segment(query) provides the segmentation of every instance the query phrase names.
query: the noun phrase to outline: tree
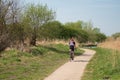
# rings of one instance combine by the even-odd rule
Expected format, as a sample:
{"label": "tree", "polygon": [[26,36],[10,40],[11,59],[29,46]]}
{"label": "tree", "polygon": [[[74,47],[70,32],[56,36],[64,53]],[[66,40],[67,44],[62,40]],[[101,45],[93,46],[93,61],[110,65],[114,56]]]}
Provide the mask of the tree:
{"label": "tree", "polygon": [[75,22],[69,22],[65,23],[65,26],[68,27],[75,29],[82,29],[82,21],[79,21]]}
{"label": "tree", "polygon": [[55,39],[61,39],[61,33],[63,29],[63,28],[62,24],[58,21],[50,21],[52,22],[47,22],[49,23],[45,24],[41,27],[40,26],[40,31],[39,31],[42,39],[48,40]]}
{"label": "tree", "polygon": [[30,4],[32,5],[28,6],[24,13],[24,21],[29,25],[26,25],[31,27],[31,35],[30,44],[32,45],[36,45],[36,39],[38,38],[38,34],[39,32],[38,31],[39,27],[40,27],[44,24],[48,22],[53,20],[55,17],[55,12],[54,12],[50,9],[46,6],[48,5],[38,5]]}
{"label": "tree", "polygon": [[86,31],[82,30],[82,21],[78,21],[76,22],[72,23],[74,22],[69,22],[64,25],[64,29],[62,33],[61,33],[63,37],[69,39],[67,38],[74,37],[77,39],[78,39],[79,42],[86,42],[88,38],[88,35]]}
{"label": "tree", "polygon": [[14,24],[17,19],[17,14],[19,10],[18,6],[17,8],[19,2],[17,1],[19,0],[0,0],[0,51],[4,50],[6,47],[10,46],[10,44],[13,39],[11,35],[12,30],[11,32],[10,27],[9,25],[12,24]]}
{"label": "tree", "polygon": [[116,32],[118,33],[115,33],[111,36],[116,39],[119,37],[120,37],[120,32]]}
{"label": "tree", "polygon": [[100,29],[98,28],[93,28],[93,32],[96,33],[100,33]]}
{"label": "tree", "polygon": [[106,37],[107,38],[105,34],[101,33],[96,33],[96,38],[97,36],[96,41],[99,42],[105,41]]}

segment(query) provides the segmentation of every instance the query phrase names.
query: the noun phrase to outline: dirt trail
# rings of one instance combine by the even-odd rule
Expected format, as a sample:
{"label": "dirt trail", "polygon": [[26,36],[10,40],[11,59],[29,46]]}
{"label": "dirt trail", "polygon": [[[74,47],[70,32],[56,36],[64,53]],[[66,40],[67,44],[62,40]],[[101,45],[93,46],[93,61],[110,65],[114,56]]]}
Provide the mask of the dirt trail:
{"label": "dirt trail", "polygon": [[85,53],[82,55],[75,57],[75,60],[72,62],[68,62],[63,65],[54,72],[49,76],[43,80],[81,80],[81,78],[83,74],[85,68],[90,59],[92,58],[95,53],[95,51],[87,49],[83,49],[85,50]]}

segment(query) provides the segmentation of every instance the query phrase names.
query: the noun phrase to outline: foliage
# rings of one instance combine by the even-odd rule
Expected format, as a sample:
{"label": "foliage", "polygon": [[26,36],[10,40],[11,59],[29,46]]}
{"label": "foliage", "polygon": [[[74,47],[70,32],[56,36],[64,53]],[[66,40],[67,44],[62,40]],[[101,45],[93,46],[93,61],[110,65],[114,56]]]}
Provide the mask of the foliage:
{"label": "foliage", "polygon": [[39,35],[41,39],[49,40],[54,39],[60,39],[61,37],[61,35],[63,28],[62,24],[58,21],[53,21],[51,22],[50,22],[46,24],[45,24],[41,27],[40,28],[40,32],[39,30],[40,34]]}
{"label": "foliage", "polygon": [[45,6],[43,5],[36,5],[30,4],[32,5],[28,6],[24,13],[23,20],[24,21],[28,24],[27,26],[31,27],[32,31],[31,29],[32,33],[31,31],[31,40],[30,44],[32,45],[36,45],[36,40],[38,37],[38,31],[39,27],[40,27],[44,24],[54,19],[55,15],[53,11],[48,8],[46,4]]}
{"label": "foliage", "polygon": [[96,36],[96,40],[97,42],[101,42],[105,41],[106,37],[107,38],[105,34],[101,33],[97,33]]}
{"label": "foliage", "polygon": [[120,37],[120,32],[116,33],[111,36],[116,39],[119,37]]}
{"label": "foliage", "polygon": [[65,23],[65,26],[70,28],[77,29],[82,29],[82,23],[84,22],[80,21],[75,21],[77,22],[69,22]]}
{"label": "foliage", "polygon": [[87,41],[88,35],[87,37],[87,33],[83,30],[82,30],[78,27],[73,27],[67,23],[68,24],[63,25],[58,21],[54,21],[50,22],[46,24],[41,27],[39,33],[40,31],[40,39],[41,37],[46,40],[49,39],[68,39],[73,36],[74,37],[80,41],[78,42],[83,42]]}
{"label": "foliage", "polygon": [[85,22],[80,21],[76,22],[72,23],[74,22],[69,23],[71,22],[65,24],[65,27],[69,28],[73,30],[75,30],[75,32],[71,32],[71,34],[74,34],[72,35],[77,34],[77,36],[75,36],[79,41],[80,42],[88,42],[86,41],[92,42],[96,42],[97,41],[98,42],[103,41],[107,38],[106,37],[102,32],[101,34],[100,29],[95,27],[95,29],[93,26],[91,22]]}
{"label": "foliage", "polygon": [[[10,28],[9,24],[12,24],[12,26],[16,26],[13,24],[16,23],[18,20],[20,7],[18,5],[19,1],[18,3],[18,0],[14,1],[16,0],[0,0],[0,51],[4,50],[6,47],[10,46],[10,43],[12,43],[13,37],[11,37],[15,35],[16,34],[11,34],[12,30],[11,32],[11,26]],[[15,31],[14,29],[13,32]]]}

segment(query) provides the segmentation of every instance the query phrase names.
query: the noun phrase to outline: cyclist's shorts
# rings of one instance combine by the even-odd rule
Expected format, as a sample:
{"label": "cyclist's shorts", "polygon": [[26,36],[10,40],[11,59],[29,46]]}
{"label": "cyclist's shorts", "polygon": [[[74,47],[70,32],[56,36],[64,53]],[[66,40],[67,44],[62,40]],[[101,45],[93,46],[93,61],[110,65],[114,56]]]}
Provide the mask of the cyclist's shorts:
{"label": "cyclist's shorts", "polygon": [[74,46],[71,45],[70,48],[73,52],[74,50]]}

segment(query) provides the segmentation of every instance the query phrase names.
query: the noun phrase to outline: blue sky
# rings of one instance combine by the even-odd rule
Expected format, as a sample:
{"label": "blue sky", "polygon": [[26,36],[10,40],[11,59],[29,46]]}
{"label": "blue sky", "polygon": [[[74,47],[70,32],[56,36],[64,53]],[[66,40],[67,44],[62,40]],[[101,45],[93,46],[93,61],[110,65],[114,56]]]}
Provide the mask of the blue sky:
{"label": "blue sky", "polygon": [[117,33],[115,32],[120,32],[120,0],[24,0],[24,3],[31,3],[40,4],[38,3],[43,4],[47,4],[49,8],[52,8],[56,13],[56,19],[60,21],[62,23],[70,22],[74,22],[79,20],[86,21],[84,22],[92,21],[94,27],[96,27],[100,28],[101,32],[102,32],[109,36],[112,34]]}

